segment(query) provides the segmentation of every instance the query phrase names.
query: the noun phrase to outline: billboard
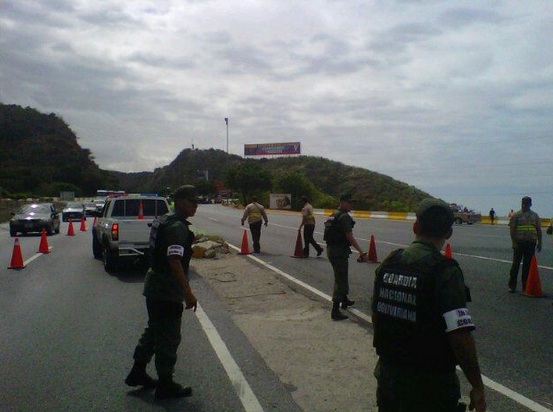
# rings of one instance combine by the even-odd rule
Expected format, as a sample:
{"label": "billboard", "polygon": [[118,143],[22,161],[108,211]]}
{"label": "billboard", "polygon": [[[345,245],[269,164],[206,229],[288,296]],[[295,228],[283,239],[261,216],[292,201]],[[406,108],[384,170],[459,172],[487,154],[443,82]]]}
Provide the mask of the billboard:
{"label": "billboard", "polygon": [[244,156],[260,156],[283,155],[297,155],[301,154],[300,146],[300,142],[289,142],[285,143],[277,143],[255,144],[244,144]]}
{"label": "billboard", "polygon": [[269,208],[272,209],[291,209],[291,198],[292,198],[291,194],[270,194],[270,201]]}

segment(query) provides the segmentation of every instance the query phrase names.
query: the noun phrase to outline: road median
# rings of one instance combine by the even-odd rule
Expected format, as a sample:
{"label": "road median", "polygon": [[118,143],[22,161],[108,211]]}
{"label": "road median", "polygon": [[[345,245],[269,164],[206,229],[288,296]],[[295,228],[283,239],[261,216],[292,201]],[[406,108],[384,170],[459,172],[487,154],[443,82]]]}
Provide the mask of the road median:
{"label": "road median", "polygon": [[265,361],[268,367],[278,375],[281,381],[290,391],[296,403],[305,411],[376,411],[375,389],[376,382],[372,374],[377,358],[372,345],[372,330],[367,325],[352,318],[344,322],[335,322],[330,319],[330,304],[312,296],[308,296],[269,269],[253,262],[246,257],[231,253],[218,255],[212,259],[196,259],[191,262],[198,275],[205,279],[226,304],[231,317]]}

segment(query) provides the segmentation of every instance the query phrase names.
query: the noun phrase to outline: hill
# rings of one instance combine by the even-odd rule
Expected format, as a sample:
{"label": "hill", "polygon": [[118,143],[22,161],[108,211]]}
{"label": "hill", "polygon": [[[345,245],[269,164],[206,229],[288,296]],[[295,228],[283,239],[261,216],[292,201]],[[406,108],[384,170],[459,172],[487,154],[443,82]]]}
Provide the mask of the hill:
{"label": "hill", "polygon": [[43,114],[31,108],[22,108],[21,106],[0,104],[0,194],[20,195],[24,197],[39,194],[57,197],[62,190],[73,191],[80,195],[87,195],[95,193],[96,189],[110,184],[113,180],[107,172],[101,170],[94,161],[90,150],[81,148],[74,133],[63,120],[54,114]]}
{"label": "hill", "polygon": [[355,198],[359,200],[355,208],[370,210],[413,211],[421,200],[430,195],[412,186],[376,172],[319,157],[305,156],[251,160],[216,149],[201,150],[183,149],[170,164],[150,172],[128,173],[101,170],[95,162],[90,150],[81,148],[77,137],[63,120],[54,114],[42,114],[32,108],[0,104],[0,194],[11,196],[19,194],[51,196],[57,196],[61,190],[75,191],[79,195],[92,195],[100,188],[125,190],[129,192],[154,192],[165,194],[181,184],[189,183],[197,185],[203,194],[214,194],[216,185],[228,184],[228,172],[244,164],[253,165],[267,179],[260,194],[266,196],[271,190],[291,192],[284,177],[300,178],[305,181],[316,207],[332,207],[336,205],[339,195],[346,192],[355,192]]}

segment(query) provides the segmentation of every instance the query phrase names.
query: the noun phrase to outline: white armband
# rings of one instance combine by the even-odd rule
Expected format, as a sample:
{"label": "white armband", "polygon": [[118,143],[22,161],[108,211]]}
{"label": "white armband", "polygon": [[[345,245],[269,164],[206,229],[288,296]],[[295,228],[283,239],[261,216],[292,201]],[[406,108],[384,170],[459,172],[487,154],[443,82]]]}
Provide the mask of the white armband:
{"label": "white armband", "polygon": [[170,245],[167,249],[167,256],[184,256],[184,247],[180,245]]}
{"label": "white armband", "polygon": [[446,332],[450,332],[459,329],[468,327],[473,328],[475,327],[469,314],[468,309],[464,308],[452,310],[443,314],[443,317],[446,323]]}

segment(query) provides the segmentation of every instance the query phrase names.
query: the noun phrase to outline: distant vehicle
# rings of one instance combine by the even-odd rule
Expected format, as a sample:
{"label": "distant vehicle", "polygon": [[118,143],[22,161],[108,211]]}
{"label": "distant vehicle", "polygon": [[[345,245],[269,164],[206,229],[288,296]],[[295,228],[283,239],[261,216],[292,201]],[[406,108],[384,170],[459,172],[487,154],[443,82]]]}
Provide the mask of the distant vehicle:
{"label": "distant vehicle", "polygon": [[455,203],[449,204],[452,209],[454,214],[454,222],[457,224],[467,223],[468,225],[472,225],[473,223],[477,223],[481,222],[482,218],[481,214],[477,213],[473,210],[462,206]]}
{"label": "distant vehicle", "polygon": [[44,228],[48,236],[60,232],[60,224],[59,213],[52,203],[36,203],[22,206],[17,212],[13,213],[9,223],[10,233],[11,237],[15,237],[19,231],[23,234],[33,232],[41,232]]}
{"label": "distant vehicle", "polygon": [[84,214],[84,207],[83,203],[77,202],[68,202],[62,211],[62,221],[67,223],[70,219],[73,221],[80,221]]}
{"label": "distant vehicle", "polygon": [[96,210],[97,212],[101,212],[105,204],[106,200],[105,196],[104,198],[98,198],[93,200],[94,205],[95,203]]}
{"label": "distant vehicle", "polygon": [[155,218],[166,214],[169,210],[169,205],[165,197],[154,196],[128,195],[108,199],[105,206],[99,215],[96,224],[92,229],[92,251],[95,258],[102,258],[105,271],[109,273],[117,270],[121,265],[123,259],[146,262],[149,256],[149,240],[151,224]]}
{"label": "distant vehicle", "polygon": [[87,202],[83,204],[84,206],[84,210],[86,218],[87,217],[95,216],[96,208],[96,204],[91,202]]}

